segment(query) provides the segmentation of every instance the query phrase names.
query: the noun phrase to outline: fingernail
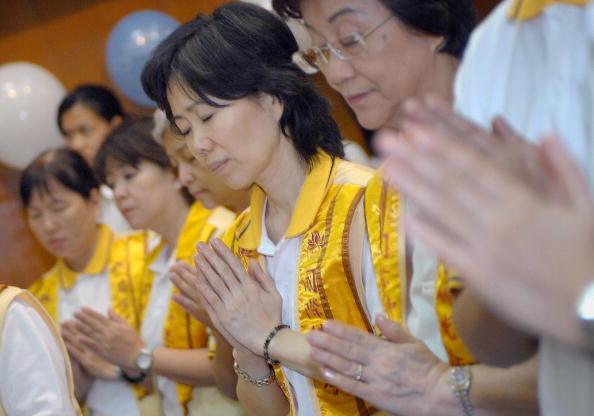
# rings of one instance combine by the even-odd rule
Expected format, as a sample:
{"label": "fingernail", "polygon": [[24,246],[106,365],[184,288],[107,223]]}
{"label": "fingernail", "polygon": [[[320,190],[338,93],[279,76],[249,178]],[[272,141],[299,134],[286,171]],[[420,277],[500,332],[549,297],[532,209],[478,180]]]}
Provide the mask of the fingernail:
{"label": "fingernail", "polygon": [[328,380],[333,380],[335,377],[334,373],[327,369],[324,369],[323,372],[324,377]]}

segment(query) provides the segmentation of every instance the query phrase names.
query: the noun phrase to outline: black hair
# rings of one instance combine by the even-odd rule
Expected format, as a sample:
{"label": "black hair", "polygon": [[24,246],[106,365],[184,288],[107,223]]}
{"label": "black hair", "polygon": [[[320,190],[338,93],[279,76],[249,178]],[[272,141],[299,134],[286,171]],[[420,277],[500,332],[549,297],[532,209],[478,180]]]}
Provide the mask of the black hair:
{"label": "black hair", "polygon": [[21,175],[20,182],[20,195],[24,208],[28,207],[34,192],[38,190],[46,194],[50,194],[49,182],[54,180],[71,190],[79,194],[83,199],[87,200],[90,198],[92,190],[99,188],[99,184],[91,168],[80,154],[72,150],[64,148],[59,148],[46,151],[37,156],[24,170]]}
{"label": "black hair", "polygon": [[175,121],[166,95],[174,81],[193,99],[200,98],[212,106],[222,107],[209,97],[227,100],[256,97],[263,92],[277,98],[285,106],[279,123],[283,133],[291,139],[296,150],[304,161],[311,167],[319,148],[334,157],[344,157],[344,152],[338,127],[331,116],[329,104],[315,89],[306,76],[292,61],[292,53],[298,49],[297,42],[284,22],[272,13],[256,5],[239,2],[231,2],[218,7],[211,16],[201,14],[175,31],[158,46],[144,68],[141,78],[144,90],[165,112],[174,129]]}
{"label": "black hair", "polygon": [[85,84],[77,87],[63,98],[58,108],[57,121],[60,131],[65,135],[62,125],[62,115],[76,104],[81,104],[95,112],[99,116],[108,122],[112,121],[113,118],[117,116],[124,118],[125,114],[122,109],[121,103],[112,91],[105,87],[98,85]]}
{"label": "black hair", "polygon": [[[444,36],[444,41],[438,51],[457,57],[461,57],[463,53],[470,35],[477,22],[477,16],[471,0],[379,0],[402,22],[407,26],[422,33],[434,36]],[[275,11],[284,18],[302,18],[301,5],[301,0],[272,0],[272,4]]]}
{"label": "black hair", "polygon": [[150,131],[142,120],[127,120],[114,129],[108,136],[99,149],[94,160],[94,165],[95,171],[99,179],[102,183],[107,184],[106,180],[108,164],[112,162],[116,162],[137,168],[142,161],[147,161],[155,164],[164,169],[172,168],[172,165],[163,146],[154,140]]}

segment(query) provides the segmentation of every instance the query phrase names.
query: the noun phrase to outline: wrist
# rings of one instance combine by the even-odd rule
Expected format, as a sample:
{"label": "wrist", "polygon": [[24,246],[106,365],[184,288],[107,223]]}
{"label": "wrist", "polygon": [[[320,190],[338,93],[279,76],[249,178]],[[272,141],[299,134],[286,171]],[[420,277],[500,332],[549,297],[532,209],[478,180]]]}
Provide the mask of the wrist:
{"label": "wrist", "polygon": [[262,356],[269,366],[273,366],[281,364],[279,360],[274,358],[278,356],[274,352],[279,343],[279,341],[282,337],[282,333],[291,328],[285,324],[280,324],[271,329],[271,330],[268,334],[263,344],[262,349]]}
{"label": "wrist", "polygon": [[580,292],[575,303],[575,311],[577,319],[577,325],[579,333],[578,337],[581,343],[589,350],[594,351],[594,281],[590,281]]}

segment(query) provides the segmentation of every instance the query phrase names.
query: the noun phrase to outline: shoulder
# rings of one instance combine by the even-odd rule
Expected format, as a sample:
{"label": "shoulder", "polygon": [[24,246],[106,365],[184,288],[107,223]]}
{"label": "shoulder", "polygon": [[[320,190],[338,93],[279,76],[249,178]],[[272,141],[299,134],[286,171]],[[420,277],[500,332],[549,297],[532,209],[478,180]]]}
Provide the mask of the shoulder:
{"label": "shoulder", "polygon": [[49,282],[57,277],[56,275],[59,265],[58,267],[59,262],[56,262],[52,267],[39,278],[32,283],[27,289],[32,293],[37,296],[37,293],[43,289],[43,288],[49,284]]}
{"label": "shoulder", "polygon": [[355,163],[344,160],[338,160],[337,163],[338,163],[336,173],[334,180],[334,185],[343,185],[350,184],[365,187],[376,172],[374,169]]}

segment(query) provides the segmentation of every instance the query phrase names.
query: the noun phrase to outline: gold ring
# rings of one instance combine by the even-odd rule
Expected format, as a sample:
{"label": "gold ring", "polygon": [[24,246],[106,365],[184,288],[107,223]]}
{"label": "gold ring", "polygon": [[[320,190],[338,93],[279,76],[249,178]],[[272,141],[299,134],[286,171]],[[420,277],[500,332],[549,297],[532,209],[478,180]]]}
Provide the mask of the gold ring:
{"label": "gold ring", "polygon": [[362,364],[358,363],[357,366],[357,368],[355,376],[355,380],[359,382],[362,380],[362,376],[363,368]]}

